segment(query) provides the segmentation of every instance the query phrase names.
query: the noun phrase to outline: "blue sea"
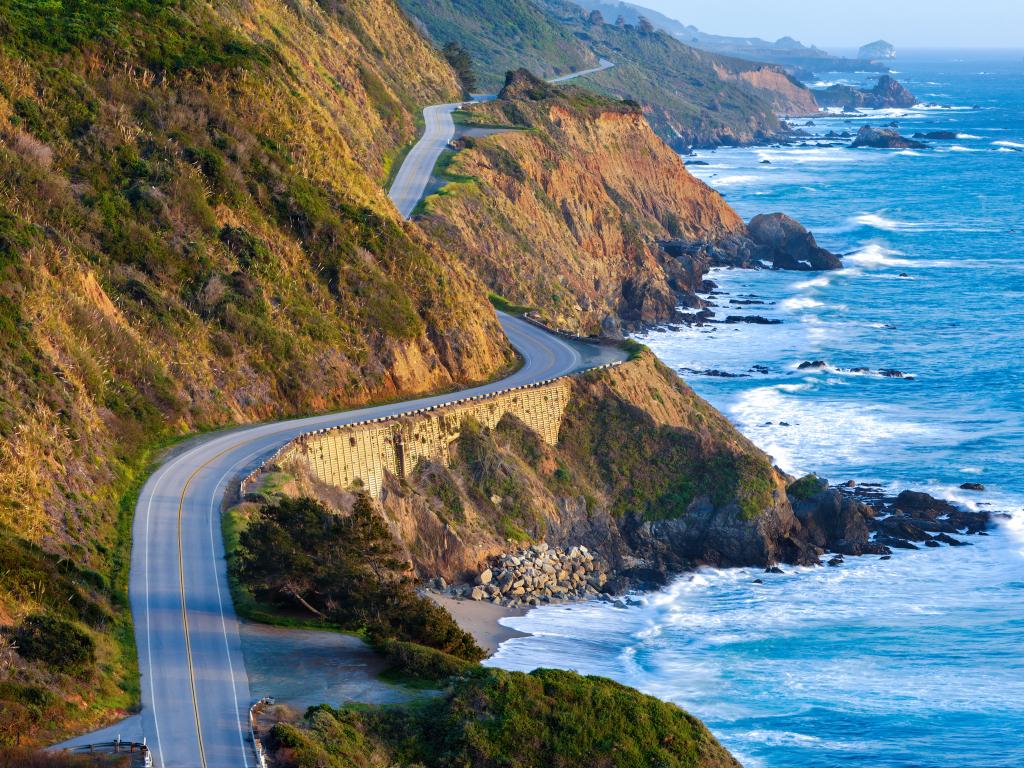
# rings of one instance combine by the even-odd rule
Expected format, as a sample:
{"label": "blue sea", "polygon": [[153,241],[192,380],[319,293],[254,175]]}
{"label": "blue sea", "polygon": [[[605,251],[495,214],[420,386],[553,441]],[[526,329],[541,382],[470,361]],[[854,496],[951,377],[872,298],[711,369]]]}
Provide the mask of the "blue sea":
{"label": "blue sea", "polygon": [[[1019,768],[1024,765],[1024,231],[1024,53],[960,52],[915,52],[894,62],[897,75],[926,105],[912,109],[815,119],[805,130],[817,135],[897,122],[901,132],[956,131],[958,138],[908,152],[809,145],[706,151],[691,171],[721,192],[743,216],[783,210],[811,228],[822,245],[846,255],[844,271],[824,273],[718,270],[711,277],[719,285],[718,314],[757,314],[784,321],[777,325],[724,325],[654,330],[640,337],[673,369],[716,369],[745,377],[683,376],[789,472],[926,490],[972,507],[1004,512],[988,537],[973,537],[971,547],[898,552],[891,561],[851,558],[839,568],[787,568],[784,576],[768,576],[753,569],[700,570],[624,609],[601,603],[545,607],[505,623],[534,635],[505,642],[490,663],[514,670],[556,665],[610,677],[681,705],[702,719],[747,768]],[[834,74],[820,82],[866,83],[868,76]],[[825,361],[822,370],[798,370],[801,361]],[[914,378],[883,378],[880,369],[897,369]],[[984,483],[984,493],[959,490],[967,481]],[[766,303],[730,306],[730,299]]]}

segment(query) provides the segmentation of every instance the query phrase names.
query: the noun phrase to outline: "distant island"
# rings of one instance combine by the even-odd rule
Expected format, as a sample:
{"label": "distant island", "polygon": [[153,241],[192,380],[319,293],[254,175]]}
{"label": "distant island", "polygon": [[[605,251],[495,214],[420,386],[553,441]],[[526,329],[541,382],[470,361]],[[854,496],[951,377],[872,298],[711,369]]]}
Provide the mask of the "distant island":
{"label": "distant island", "polygon": [[858,59],[869,61],[889,60],[896,58],[896,49],[892,44],[884,40],[878,40],[861,47],[858,52]]}

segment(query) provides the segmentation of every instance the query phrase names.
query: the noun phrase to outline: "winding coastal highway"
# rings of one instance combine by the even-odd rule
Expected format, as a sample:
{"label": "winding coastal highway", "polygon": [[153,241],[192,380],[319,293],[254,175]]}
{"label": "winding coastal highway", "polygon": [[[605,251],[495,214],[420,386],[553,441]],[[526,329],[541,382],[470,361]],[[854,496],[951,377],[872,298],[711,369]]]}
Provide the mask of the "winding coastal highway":
{"label": "winding coastal highway", "polygon": [[[556,377],[623,359],[624,353],[617,348],[597,346],[558,337],[514,317],[500,315],[502,326],[523,360],[523,367],[505,379],[467,390],[376,407],[237,429],[192,440],[166,459],[143,487],[135,512],[130,580],[130,603],[134,619],[142,688],[142,719],[107,730],[107,737],[146,739],[160,768],[214,768],[256,765],[248,728],[248,709],[253,700],[245,670],[236,618],[229,595],[220,525],[221,502],[229,486],[265,460],[287,441],[305,432],[403,412]],[[60,747],[105,740],[92,733]]]}
{"label": "winding coastal highway", "polygon": [[[120,738],[147,742],[157,768],[240,768],[257,765],[247,718],[254,697],[269,693],[249,691],[237,620],[230,597],[220,524],[221,504],[229,487],[292,439],[305,432],[383,417],[549,379],[625,359],[622,349],[594,345],[557,336],[517,318],[499,313],[499,320],[509,340],[522,357],[523,366],[503,380],[454,393],[331,414],[234,429],[192,439],[170,454],[144,485],[135,510],[129,591],[141,679],[141,713],[106,729],[55,746],[69,749]],[[451,136],[451,112],[457,105],[439,105],[425,109],[426,133],[406,158],[390,194],[405,218],[422,195],[437,157]],[[612,65],[602,60],[602,66],[573,76],[602,70]]]}
{"label": "winding coastal highway", "polygon": [[[403,217],[409,218],[419,202],[423,197],[438,158],[454,137],[455,127],[452,114],[463,102],[427,106],[423,111],[425,127],[423,135],[408,153],[389,190],[389,196]],[[556,84],[603,71],[614,66],[614,62],[601,58],[598,66],[552,79],[547,82]],[[482,101],[493,99],[494,95],[476,95],[473,100]]]}

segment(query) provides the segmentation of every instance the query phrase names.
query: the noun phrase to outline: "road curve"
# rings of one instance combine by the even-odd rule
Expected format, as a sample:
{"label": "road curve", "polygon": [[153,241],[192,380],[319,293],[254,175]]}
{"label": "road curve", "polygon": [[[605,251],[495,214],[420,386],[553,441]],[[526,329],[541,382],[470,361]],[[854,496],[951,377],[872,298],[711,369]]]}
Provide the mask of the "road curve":
{"label": "road curve", "polygon": [[[409,219],[418,203],[423,197],[439,155],[454,137],[455,128],[452,113],[464,104],[460,102],[428,106],[423,111],[425,129],[422,136],[409,152],[395,177],[388,194],[403,218]],[[614,66],[614,62],[601,58],[598,66],[555,78],[547,81],[556,84],[596,73]],[[479,101],[491,99],[494,95],[480,95],[473,98]]]}
{"label": "road curve", "polygon": [[[253,696],[272,692],[250,692],[240,645],[238,625],[229,594],[220,524],[221,502],[228,487],[291,439],[304,432],[403,412],[563,375],[624,358],[623,351],[560,338],[516,318],[500,314],[501,326],[524,360],[523,366],[505,379],[463,391],[392,404],[231,430],[191,440],[168,457],[144,485],[136,506],[129,588],[141,677],[142,717],[115,727],[125,739],[145,737],[160,768],[213,768],[255,765],[248,734],[247,715]],[[70,746],[98,739],[94,733],[59,746]]]}

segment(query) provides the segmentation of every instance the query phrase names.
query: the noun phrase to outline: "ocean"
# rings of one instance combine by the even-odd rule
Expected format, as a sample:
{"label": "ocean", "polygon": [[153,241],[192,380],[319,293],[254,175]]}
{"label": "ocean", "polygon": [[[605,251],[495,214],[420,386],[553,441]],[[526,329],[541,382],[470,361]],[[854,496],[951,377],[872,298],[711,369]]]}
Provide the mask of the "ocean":
{"label": "ocean", "polygon": [[[683,706],[704,721],[747,768],[911,768],[1019,768],[1024,765],[1024,271],[1024,53],[931,51],[901,55],[892,67],[924,106],[816,119],[804,129],[816,136],[896,121],[902,134],[953,130],[958,138],[907,151],[834,148],[813,137],[803,146],[724,149],[699,153],[690,171],[723,193],[742,216],[783,210],[809,227],[823,246],[844,255],[845,270],[827,273],[717,270],[710,277],[719,285],[718,314],[758,314],[782,324],[659,328],[638,337],[675,370],[722,371],[736,376],[681,375],[792,475],[814,471],[836,483],[851,479],[931,492],[969,506],[1003,512],[987,537],[973,537],[971,547],[898,551],[890,561],[851,557],[839,568],[786,568],[782,576],[766,576],[755,569],[699,570],[623,609],[602,603],[549,606],[503,622],[533,636],[506,641],[489,663],[514,670],[553,666],[606,676]],[[813,85],[868,83],[868,77],[836,73]],[[960,490],[963,482],[984,483],[983,493]],[[799,370],[800,363],[821,360],[825,368]],[[881,370],[900,370],[905,378],[880,376]]]}

